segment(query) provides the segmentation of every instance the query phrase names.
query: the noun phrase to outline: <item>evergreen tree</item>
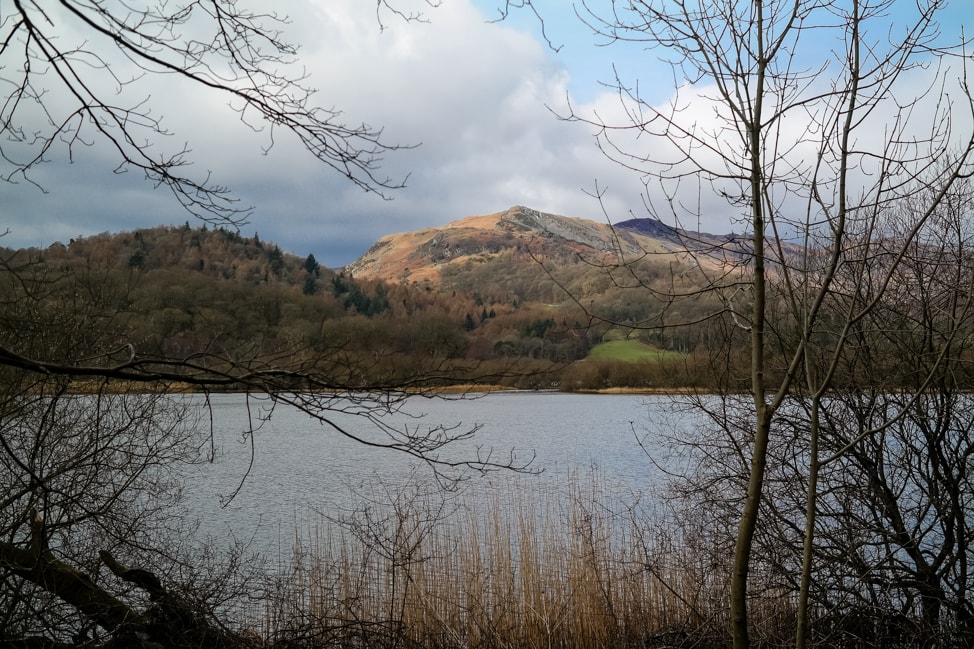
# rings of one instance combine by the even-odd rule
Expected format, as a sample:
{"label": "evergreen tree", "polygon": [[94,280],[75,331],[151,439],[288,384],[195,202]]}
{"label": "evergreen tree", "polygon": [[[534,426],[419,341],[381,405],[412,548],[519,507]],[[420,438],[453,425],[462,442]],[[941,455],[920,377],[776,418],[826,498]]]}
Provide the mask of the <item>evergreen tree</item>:
{"label": "evergreen tree", "polygon": [[284,268],[284,261],[283,254],[279,247],[275,245],[273,248],[268,251],[267,256],[270,264],[270,268],[274,275],[279,277],[282,275]]}
{"label": "evergreen tree", "polygon": [[316,261],[315,257],[312,252],[306,259],[303,266],[305,270],[309,275],[313,273],[316,277],[320,275],[320,264]]}

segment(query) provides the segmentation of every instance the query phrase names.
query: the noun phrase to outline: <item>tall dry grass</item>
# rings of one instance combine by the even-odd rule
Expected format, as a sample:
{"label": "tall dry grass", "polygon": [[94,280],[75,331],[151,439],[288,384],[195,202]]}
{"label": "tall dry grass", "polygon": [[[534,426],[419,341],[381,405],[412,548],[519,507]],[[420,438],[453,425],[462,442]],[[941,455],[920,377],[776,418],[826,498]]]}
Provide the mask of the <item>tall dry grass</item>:
{"label": "tall dry grass", "polygon": [[267,600],[263,635],[284,645],[321,646],[325,644],[480,648],[513,647],[526,649],[677,646],[686,642],[718,647],[726,636],[726,550],[683,541],[668,525],[639,516],[634,507],[620,508],[596,488],[584,489],[574,480],[568,499],[524,494],[505,500],[495,497],[479,508],[463,508],[448,515],[425,499],[389,507],[384,517],[376,517],[374,508],[345,526],[321,526],[311,540],[295,540],[294,557]]}

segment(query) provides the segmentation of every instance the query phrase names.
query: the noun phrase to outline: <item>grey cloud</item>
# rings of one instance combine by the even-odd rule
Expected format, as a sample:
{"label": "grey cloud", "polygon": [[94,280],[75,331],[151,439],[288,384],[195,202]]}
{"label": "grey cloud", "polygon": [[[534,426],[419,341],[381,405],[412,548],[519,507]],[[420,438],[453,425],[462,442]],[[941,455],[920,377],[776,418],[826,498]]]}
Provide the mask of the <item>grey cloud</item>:
{"label": "grey cloud", "polygon": [[[390,201],[363,192],[318,163],[285,134],[278,134],[268,155],[261,150],[271,142],[269,131],[254,134],[226,104],[226,98],[191,89],[165,77],[152,85],[153,109],[175,135],[155,145],[170,150],[189,143],[194,173],[201,177],[211,171],[215,182],[230,187],[241,204],[256,207],[250,224],[243,228],[298,254],[313,252],[320,261],[332,267],[352,262],[383,234],[439,225],[467,215],[487,213],[519,204],[573,215],[599,217],[599,205],[581,191],[598,180],[610,188],[610,211],[628,219],[628,208],[639,209],[639,179],[603,159],[586,128],[558,121],[547,107],[564,105],[569,75],[544,45],[504,24],[490,24],[465,0],[452,0],[431,14],[432,24],[392,24],[381,34],[375,23],[374,7],[356,0],[321,0],[305,15],[291,16],[304,41],[301,56],[320,105],[344,109],[346,120],[384,126],[388,142],[423,146],[387,153],[381,170],[393,178],[410,177],[406,187]],[[0,218],[11,231],[2,245],[43,245],[75,236],[161,224],[181,225],[188,217],[165,189],[157,189],[134,174],[116,177],[109,152],[97,147],[81,153],[82,162],[68,166],[61,157],[40,168],[37,178],[50,193],[44,195],[28,185],[0,185]]]}

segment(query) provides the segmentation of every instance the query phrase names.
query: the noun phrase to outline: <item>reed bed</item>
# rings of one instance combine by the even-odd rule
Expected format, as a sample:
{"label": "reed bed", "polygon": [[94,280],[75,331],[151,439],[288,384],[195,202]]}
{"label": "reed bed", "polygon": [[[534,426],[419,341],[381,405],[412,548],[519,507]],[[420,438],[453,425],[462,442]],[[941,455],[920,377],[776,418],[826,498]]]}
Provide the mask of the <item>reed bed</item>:
{"label": "reed bed", "polygon": [[685,544],[658,521],[641,520],[634,508],[620,508],[596,488],[581,490],[575,480],[568,498],[524,494],[493,498],[477,508],[460,507],[448,515],[425,499],[389,507],[383,518],[374,510],[345,526],[319,526],[311,539],[296,539],[292,559],[267,597],[262,636],[283,646],[348,646],[510,648],[528,649],[678,646],[683,645],[718,646],[727,638],[725,550]]}

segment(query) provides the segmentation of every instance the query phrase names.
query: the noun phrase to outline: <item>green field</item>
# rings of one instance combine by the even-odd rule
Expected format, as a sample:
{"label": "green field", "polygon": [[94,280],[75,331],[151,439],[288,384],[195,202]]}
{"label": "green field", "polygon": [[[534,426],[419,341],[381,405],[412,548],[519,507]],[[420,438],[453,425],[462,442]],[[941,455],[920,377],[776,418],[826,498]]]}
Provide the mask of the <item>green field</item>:
{"label": "green field", "polygon": [[599,344],[592,348],[588,356],[589,359],[625,362],[658,362],[683,358],[682,354],[658,348],[652,345],[636,340],[619,339],[617,340],[609,340]]}

